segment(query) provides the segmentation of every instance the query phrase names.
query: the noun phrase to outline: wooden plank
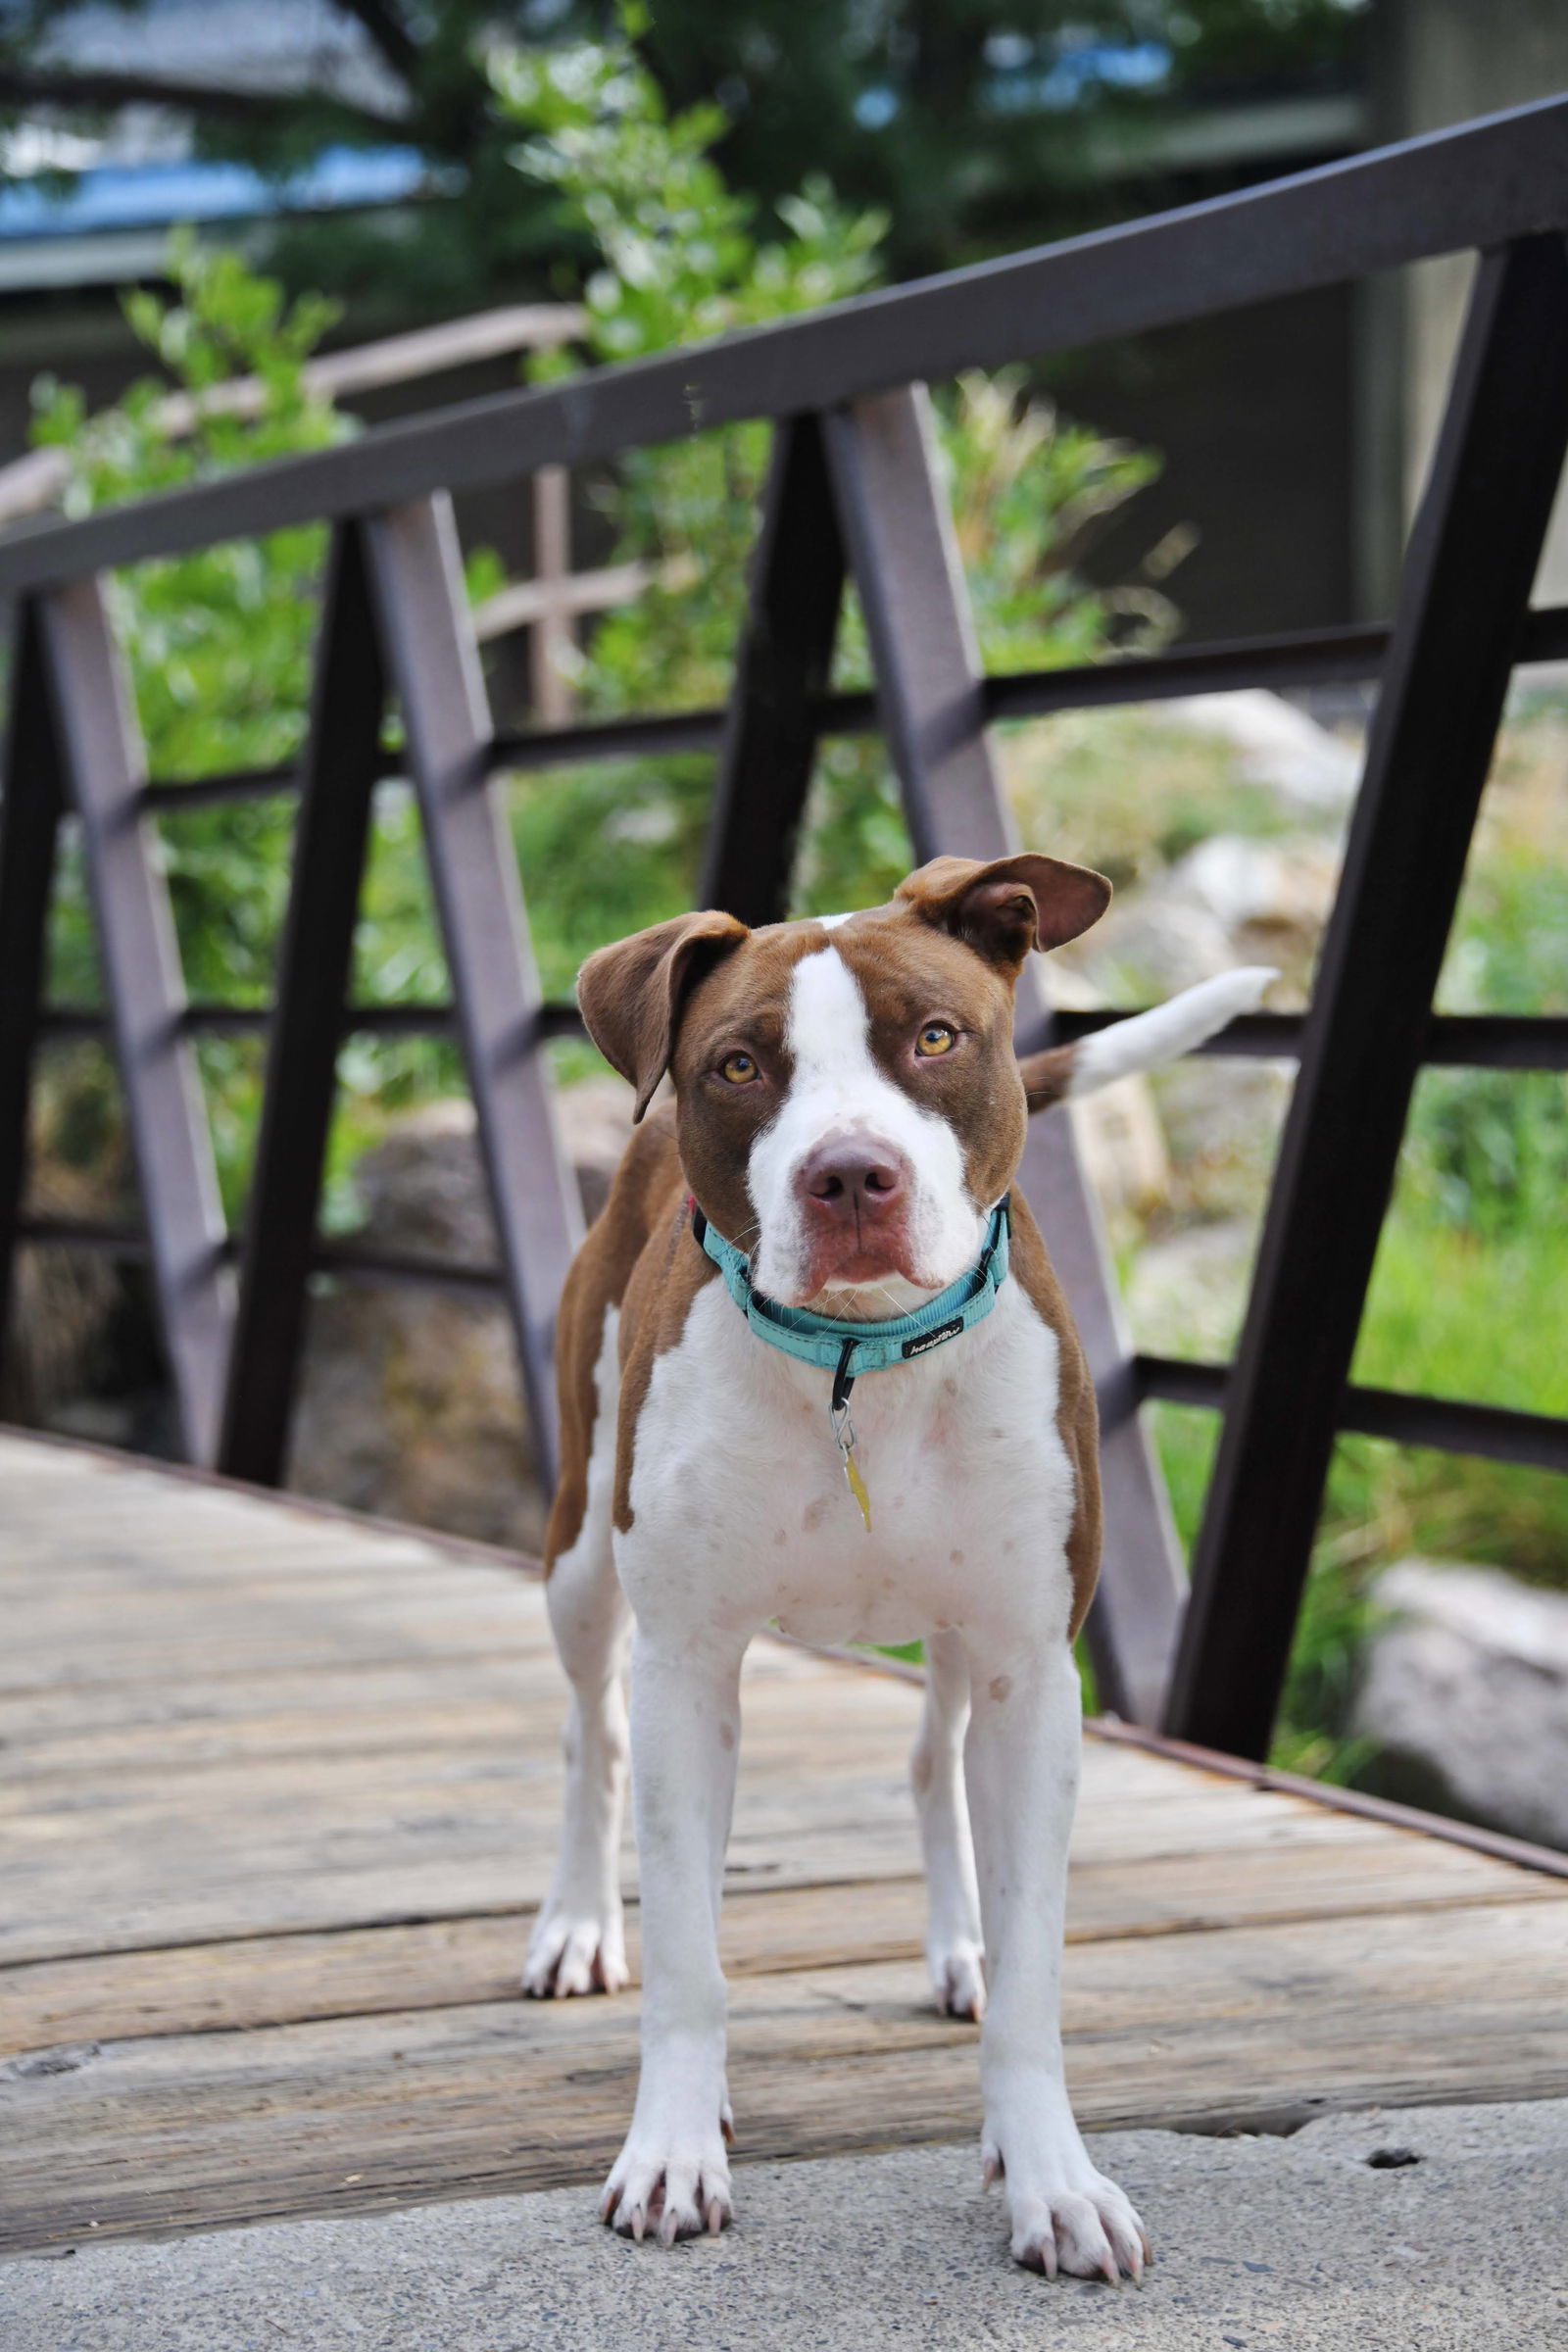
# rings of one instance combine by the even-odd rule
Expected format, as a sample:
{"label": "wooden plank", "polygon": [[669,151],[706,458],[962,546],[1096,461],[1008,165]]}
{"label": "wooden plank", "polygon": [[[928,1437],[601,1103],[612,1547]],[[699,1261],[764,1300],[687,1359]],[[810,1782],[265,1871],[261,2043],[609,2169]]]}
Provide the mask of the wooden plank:
{"label": "wooden plank", "polygon": [[[644,580],[595,604],[583,605],[584,581],[572,578],[570,563],[570,472],[564,466],[541,467],[529,481],[534,580],[492,599],[473,615],[476,635],[494,634],[500,607],[511,606],[501,626],[515,626],[524,614],[533,627],[529,646],[530,716],[536,726],[561,727],[572,718],[575,697],[569,665],[576,645],[570,617],[574,612],[603,609],[605,604],[626,600],[645,584]],[[641,566],[622,566],[622,572],[640,572]],[[602,574],[599,585],[612,576]],[[533,610],[527,610],[531,590]]]}
{"label": "wooden plank", "polygon": [[[343,1928],[38,1961],[0,1969],[0,2058],[62,2044],[298,2023],[324,2017],[466,2006],[513,1996],[533,1911],[500,1907],[486,1913],[382,1927]],[[1069,1880],[1067,1937],[1074,1945],[1250,1927],[1564,1899],[1560,1886],[1438,1840],[1413,1840],[1386,1831],[1260,1858],[1253,1849],[1216,1850],[1196,1874],[1189,1853],[1145,1857],[1134,1866],[1089,1854],[1075,1860]],[[832,1883],[728,1891],[723,1914],[724,1966],[732,1976],[919,1959],[924,1930],[924,1882],[910,1877],[857,1877]],[[628,1915],[629,1960],[638,1978],[638,1922],[635,1904]]]}
{"label": "wooden plank", "polygon": [[1250,1758],[1266,1756],[1313,1544],[1345,1390],[1440,973],[1518,642],[1568,445],[1568,253],[1559,235],[1531,237],[1481,262],[1437,451],[1410,547],[1336,902],[1324,940],[1203,1519],[1165,1725],[1176,1737]]}
{"label": "wooden plank", "polygon": [[[637,2001],[527,2004],[512,1987],[554,1859],[563,1699],[538,1581],[374,1530],[339,1529],[275,1504],[95,1461],[73,1481],[69,1457],[3,1440],[0,1492],[20,1494],[29,1568],[5,1593],[17,1672],[35,1683],[0,1702],[0,2214],[16,2249],[130,2230],[171,2230],[596,2177],[610,2160],[631,2107]],[[1323,2102],[1514,2095],[1568,2085],[1568,2019],[1561,1996],[1568,1890],[1547,1876],[1137,1747],[1091,1740],[1071,1873],[1067,2010],[1071,2072],[1086,2121],[1296,2120]],[[724,1925],[743,2155],[823,2153],[968,2134],[978,2122],[974,2035],[930,2009],[920,1950],[923,1903],[906,1767],[919,1689],[781,1643],[760,1642],[751,1656]],[[88,1556],[49,1577],[50,1529],[57,1550]]]}
{"label": "wooden plank", "polygon": [[547,1487],[556,1475],[556,1417],[551,1343],[562,1284],[583,1227],[577,1191],[559,1137],[538,1028],[542,998],[500,788],[487,775],[492,728],[464,592],[457,535],[445,495],[380,513],[368,526],[383,646],[406,724],[408,772],[417,795],[437,911],[452,984],[537,1456]]}
{"label": "wooden plank", "polygon": [[167,888],[151,822],[139,806],[145,777],[140,738],[101,579],[91,575],[53,591],[40,604],[41,622],[57,736],[81,837],[101,962],[150,1245],[158,1308],[185,1451],[198,1464],[215,1460],[233,1311],[233,1282],[219,1256],[225,1233],[209,1130],[192,1047],[180,1028],[187,1005]]}
{"label": "wooden plank", "polygon": [[[544,348],[580,338],[586,323],[585,314],[574,305],[536,304],[499,307],[316,357],[303,367],[303,389],[328,401],[466,367],[521,349]],[[154,430],[171,440],[190,435],[199,417],[220,415],[250,418],[262,415],[270,391],[260,379],[248,375],[206,387],[199,399],[183,392],[165,395],[153,408]],[[65,450],[44,447],[0,467],[0,522],[8,522],[56,503],[71,479],[71,459]]]}
{"label": "wooden plank", "polygon": [[[276,1717],[301,1726],[301,1736],[284,1743],[305,1751],[313,1741],[307,1723],[319,1723],[318,1752],[361,1744],[355,1724],[364,1712],[415,1719],[431,1702],[519,1707],[539,1696],[552,1726],[565,1706],[560,1670],[551,1645],[516,1636],[481,1649],[315,1661],[277,1672],[229,1659],[208,1679],[185,1675],[175,1684],[150,1680],[68,1684],[0,1695],[0,1738],[24,1769],[26,1748],[62,1740],[106,1741],[121,1760],[163,1753],[165,1740],[188,1733],[195,1753],[241,1754],[270,1744],[267,1725]],[[774,1683],[770,1645],[758,1645],[748,1662],[747,1709],[753,1714]]]}
{"label": "wooden plank", "polygon": [[[864,610],[880,712],[917,859],[949,853],[985,860],[1017,849],[987,729],[982,674],[956,539],[938,468],[928,395],[919,384],[837,411],[826,420],[827,452],[852,568]],[[1070,1123],[1060,1117],[1032,1119],[1018,1182],[1035,1212],[1075,1316],[1102,1405],[1105,1539],[1101,1584],[1087,1629],[1102,1705],[1138,1723],[1158,1721],[1185,1581],[1161,1476],[1136,1408],[1130,1338],[1122,1324],[1098,1206],[1077,1159]],[[1036,972],[1028,971],[1017,989],[1019,1048],[1028,1052],[1052,1042],[1049,1004]]]}
{"label": "wooden plank", "polygon": [[[77,2048],[60,2072],[8,2068],[0,2170],[9,2249],[119,2232],[595,2179],[612,2159],[631,2106],[637,2002],[534,2004],[517,2001]],[[1550,1904],[1325,1923],[1307,1942],[1288,1927],[1072,1948],[1067,1959],[1065,2008],[1069,2073],[1080,2117],[1089,2125],[1168,2124],[1220,2113],[1262,2120],[1303,2103],[1535,2096],[1568,2087],[1568,2022],[1560,1997],[1568,1898]],[[892,1964],[737,1979],[731,2004],[731,2079],[743,2158],[802,2156],[967,2136],[979,2123],[974,2032],[934,2015],[917,1966]]]}
{"label": "wooden plank", "polygon": [[[177,1769],[152,1788],[67,1785],[52,1810],[40,1805],[0,1820],[0,1959],[9,1962],[517,1910],[541,1900],[553,1866],[559,1794],[553,1729],[548,1753],[519,1727],[518,1740],[477,1753],[290,1759],[287,1767]],[[1084,1933],[1159,1933],[1248,1917],[1470,1899],[1551,1900],[1557,1882],[1291,1799],[1224,1788],[1189,1805],[1088,1808],[1081,1817],[1074,1848],[1074,1902],[1085,1900]],[[781,1761],[753,1747],[744,1751],[727,1884],[737,1890],[906,1879],[917,1850],[903,1770],[839,1763],[820,1747]],[[621,1877],[630,1894],[636,1875],[628,1843]]]}

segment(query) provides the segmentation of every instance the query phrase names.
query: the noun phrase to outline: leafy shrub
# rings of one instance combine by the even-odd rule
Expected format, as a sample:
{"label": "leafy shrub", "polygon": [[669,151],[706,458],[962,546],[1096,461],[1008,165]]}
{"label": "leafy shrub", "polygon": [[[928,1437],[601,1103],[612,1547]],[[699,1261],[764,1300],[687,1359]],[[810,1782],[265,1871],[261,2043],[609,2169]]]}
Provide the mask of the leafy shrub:
{"label": "leafy shrub", "polygon": [[[725,182],[710,152],[725,122],[710,105],[672,115],[629,38],[639,20],[628,12],[611,39],[495,57],[491,74],[522,132],[518,168],[556,189],[560,226],[571,241],[591,240],[602,261],[585,285],[589,347],[601,360],[636,359],[702,335],[765,322],[866,290],[880,276],[883,219],[846,211],[820,179],[779,202],[772,224]],[[1073,567],[1099,524],[1158,470],[1153,457],[1061,420],[1014,372],[966,376],[939,405],[941,443],[983,650],[992,666],[1048,666],[1096,659],[1116,636],[1139,643],[1169,629],[1170,609],[1144,589],[1096,594]],[[769,439],[766,426],[748,422],[628,457],[601,497],[616,534],[616,560],[646,564],[656,584],[598,627],[579,683],[594,712],[693,708],[720,701],[728,690]],[[618,932],[689,906],[698,877],[711,783],[710,760],[667,759],[529,779],[518,786],[518,840],[549,983],[564,988],[583,954]],[[910,851],[881,746],[864,741],[830,741],[819,759],[796,890],[802,911],[877,900],[908,866]],[[847,599],[837,673],[845,685],[867,681],[863,634],[853,597]],[[551,374],[568,363],[553,354],[536,371]]]}

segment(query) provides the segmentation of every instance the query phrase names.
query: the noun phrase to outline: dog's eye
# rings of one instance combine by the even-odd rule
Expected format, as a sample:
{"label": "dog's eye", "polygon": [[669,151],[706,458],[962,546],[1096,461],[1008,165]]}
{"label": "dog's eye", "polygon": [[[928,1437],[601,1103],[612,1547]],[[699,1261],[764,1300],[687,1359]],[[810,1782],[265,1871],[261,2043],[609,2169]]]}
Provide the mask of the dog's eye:
{"label": "dog's eye", "polygon": [[728,1083],[739,1086],[751,1083],[760,1076],[759,1068],[753,1057],[745,1052],[736,1052],[729,1054],[720,1066],[720,1074]]}
{"label": "dog's eye", "polygon": [[915,1042],[915,1052],[918,1056],[929,1057],[944,1054],[951,1051],[956,1041],[956,1031],[946,1022],[930,1022],[923,1027]]}

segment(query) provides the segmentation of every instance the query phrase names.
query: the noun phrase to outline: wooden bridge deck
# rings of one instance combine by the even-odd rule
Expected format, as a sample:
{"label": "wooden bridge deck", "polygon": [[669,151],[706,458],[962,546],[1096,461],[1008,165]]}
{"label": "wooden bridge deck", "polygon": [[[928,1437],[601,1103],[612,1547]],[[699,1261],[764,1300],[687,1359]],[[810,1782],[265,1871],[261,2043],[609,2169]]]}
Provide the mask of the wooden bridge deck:
{"label": "wooden bridge deck", "polygon": [[[0,1457],[0,2245],[18,2248],[598,2178],[631,2108],[636,1997],[539,2006],[514,1994],[530,1910],[545,1886],[556,1825],[562,1694],[538,1585],[499,1561],[97,1455],[2,1436]],[[1085,2122],[1285,2125],[1314,2105],[1525,2095],[1568,2089],[1568,1884],[1559,1876],[1100,1738],[1091,1738],[1074,1873],[1066,2006],[1072,2083]],[[904,1773],[918,1694],[902,1681],[768,1643],[753,1662],[724,1934],[732,1984],[732,2082],[744,2157],[826,2152],[968,2135],[978,2125],[974,2030],[938,2019],[925,2000],[915,1842]]]}

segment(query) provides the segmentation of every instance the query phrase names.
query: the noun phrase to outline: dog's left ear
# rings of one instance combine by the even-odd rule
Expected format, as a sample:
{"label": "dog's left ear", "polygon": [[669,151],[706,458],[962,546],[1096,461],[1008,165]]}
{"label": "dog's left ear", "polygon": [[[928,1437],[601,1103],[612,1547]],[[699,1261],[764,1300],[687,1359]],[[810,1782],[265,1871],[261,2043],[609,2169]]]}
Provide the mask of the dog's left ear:
{"label": "dog's left ear", "polygon": [[707,909],[662,922],[590,956],[578,974],[577,999],[589,1035],[614,1068],[637,1089],[633,1120],[640,1120],[667,1066],[684,999],[699,978],[711,964],[749,936],[748,927],[726,912]]}
{"label": "dog's left ear", "polygon": [[985,958],[1017,974],[1031,950],[1049,951],[1084,933],[1103,912],[1112,895],[1109,881],[1093,870],[1032,852],[989,862],[947,857],[934,859],[904,880],[894,896],[911,904],[926,920],[963,940]]}

